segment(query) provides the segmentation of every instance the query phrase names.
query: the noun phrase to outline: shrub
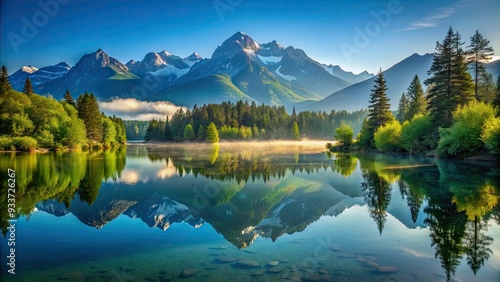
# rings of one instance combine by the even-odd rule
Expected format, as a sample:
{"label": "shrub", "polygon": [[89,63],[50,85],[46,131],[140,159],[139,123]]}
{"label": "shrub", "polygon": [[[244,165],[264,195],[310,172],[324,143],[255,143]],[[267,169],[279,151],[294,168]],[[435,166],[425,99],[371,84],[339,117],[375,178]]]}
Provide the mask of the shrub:
{"label": "shrub", "polygon": [[13,142],[11,138],[7,136],[3,135],[1,136],[0,137],[0,150],[2,151],[6,151],[11,150],[12,145],[13,147]]}
{"label": "shrub", "polygon": [[453,124],[450,128],[440,129],[440,138],[438,144],[437,151],[439,155],[458,157],[465,157],[473,155],[480,151],[485,146],[481,138],[481,134],[483,126],[486,120],[495,117],[496,112],[492,105],[481,102],[473,101],[462,107],[457,108],[453,113]]}
{"label": "shrub", "polygon": [[419,114],[414,117],[409,121],[404,122],[401,129],[401,147],[408,151],[411,154],[416,151],[417,152],[422,153],[431,148],[427,138],[428,134],[432,129],[432,125],[431,120],[429,115],[425,115]]}
{"label": "shrub", "polygon": [[336,129],[334,137],[337,140],[345,146],[349,146],[352,142],[354,133],[353,132],[352,128],[348,125],[344,123],[340,123],[342,124]]}
{"label": "shrub", "polygon": [[25,151],[34,151],[37,147],[37,140],[31,137],[25,137],[16,137],[12,138],[12,144],[15,148],[16,150]]}
{"label": "shrub", "polygon": [[397,151],[400,149],[401,125],[397,120],[393,120],[385,125],[378,128],[374,135],[375,146],[377,150],[386,152]]}
{"label": "shrub", "polygon": [[48,149],[53,147],[54,145],[54,136],[50,131],[46,130],[42,130],[35,135],[35,140],[36,138],[39,147],[42,148],[46,148]]}
{"label": "shrub", "polygon": [[492,154],[496,154],[500,155],[500,118],[490,118],[485,121],[485,122],[483,126],[481,135],[481,139],[485,144],[488,149]]}

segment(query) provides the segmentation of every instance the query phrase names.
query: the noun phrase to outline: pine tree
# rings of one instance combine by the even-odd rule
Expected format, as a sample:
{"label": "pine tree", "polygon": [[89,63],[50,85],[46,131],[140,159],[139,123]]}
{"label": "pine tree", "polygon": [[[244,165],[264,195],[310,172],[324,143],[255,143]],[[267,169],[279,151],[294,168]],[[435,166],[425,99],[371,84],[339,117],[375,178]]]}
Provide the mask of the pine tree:
{"label": "pine tree", "polygon": [[381,68],[375,80],[375,85],[371,92],[370,99],[369,111],[368,116],[369,136],[368,136],[372,146],[373,144],[373,137],[375,132],[379,127],[384,125],[393,120],[394,118],[390,110],[389,98],[387,96],[386,92],[387,88],[386,86],[386,82],[383,75]]}
{"label": "pine tree", "polygon": [[172,141],[173,139],[172,129],[171,126],[171,122],[169,121],[169,117],[167,116],[165,124],[163,131],[163,140],[166,141]]}
{"label": "pine tree", "polygon": [[294,121],[292,127],[292,135],[295,140],[299,140],[300,138],[300,133],[298,125],[296,121]]}
{"label": "pine tree", "polygon": [[0,75],[0,94],[3,94],[12,89],[12,87],[8,78],[9,75],[8,74],[7,68],[3,65],[1,68]]}
{"label": "pine tree", "polygon": [[396,118],[400,123],[402,123],[406,120],[407,120],[409,109],[409,100],[406,94],[404,93],[403,93],[400,99],[398,104],[398,108]]}
{"label": "pine tree", "polygon": [[490,61],[494,51],[490,45],[490,41],[486,39],[476,30],[476,32],[471,38],[471,43],[468,47],[467,54],[467,62],[474,76],[474,91],[476,98],[481,101],[480,89],[480,81],[482,77],[485,77],[486,69],[484,63]]}
{"label": "pine tree", "polygon": [[452,122],[452,114],[458,105],[463,105],[467,103],[471,100],[473,93],[473,88],[471,76],[467,72],[467,67],[465,61],[465,54],[461,48],[462,43],[459,34],[454,32],[452,28],[450,27],[445,38],[442,43],[437,42],[432,65],[428,73],[431,77],[426,80],[425,84],[430,86],[431,88],[427,97],[428,103],[428,110],[430,113],[434,128],[436,129],[433,135],[436,142],[437,140],[437,129],[440,127],[448,128]]}
{"label": "pine tree", "polygon": [[74,99],[70,93],[69,90],[66,90],[66,91],[63,98],[64,98],[65,102],[66,102],[71,105],[75,107],[76,109],[76,103]]}
{"label": "pine tree", "polygon": [[85,94],[78,96],[77,103],[78,117],[84,121],[86,127],[87,133],[87,138],[94,142],[100,142],[103,136],[102,117],[96,97],[92,94],[85,93]]}
{"label": "pine tree", "polygon": [[492,74],[491,74],[487,72],[483,72],[480,77],[480,80],[478,84],[478,100],[481,101],[488,103],[493,103],[493,102],[495,98],[495,91],[496,91],[494,82]]}
{"label": "pine tree", "polygon": [[207,128],[206,133],[207,136],[205,140],[211,143],[218,143],[219,141],[219,134],[217,129],[214,123],[212,121]]}
{"label": "pine tree", "polygon": [[193,140],[195,137],[195,133],[193,128],[191,124],[187,124],[184,130],[183,139],[186,140]]}
{"label": "pine tree", "polygon": [[410,120],[418,114],[425,114],[427,107],[427,101],[424,94],[423,88],[418,75],[415,75],[407,90],[408,99],[409,105],[407,114],[404,120]]}
{"label": "pine tree", "polygon": [[25,95],[30,95],[34,94],[34,92],[31,81],[30,82],[29,78],[26,78],[23,90],[23,93],[27,94]]}
{"label": "pine tree", "polygon": [[197,133],[197,139],[200,140],[206,140],[206,133],[204,128],[203,125],[200,125]]}
{"label": "pine tree", "polygon": [[474,99],[474,84],[471,76],[468,71],[468,68],[466,58],[467,53],[460,47],[465,43],[461,41],[461,35],[456,31],[454,39],[454,43],[455,51],[457,55],[454,58],[452,66],[452,85],[455,89],[454,93],[457,100],[457,105],[463,106],[467,104]]}

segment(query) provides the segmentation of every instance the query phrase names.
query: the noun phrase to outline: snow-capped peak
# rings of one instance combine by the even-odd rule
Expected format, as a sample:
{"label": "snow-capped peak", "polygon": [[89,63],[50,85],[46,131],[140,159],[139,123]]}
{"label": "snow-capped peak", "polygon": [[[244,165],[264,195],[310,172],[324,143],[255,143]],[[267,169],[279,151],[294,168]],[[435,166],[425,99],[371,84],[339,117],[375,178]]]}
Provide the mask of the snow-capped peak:
{"label": "snow-capped peak", "polygon": [[23,72],[29,73],[31,74],[39,70],[38,69],[38,68],[35,67],[31,65],[27,66],[23,66],[22,69]]}
{"label": "snow-capped peak", "polygon": [[172,56],[172,54],[165,50],[164,50],[159,53],[161,53],[167,56]]}

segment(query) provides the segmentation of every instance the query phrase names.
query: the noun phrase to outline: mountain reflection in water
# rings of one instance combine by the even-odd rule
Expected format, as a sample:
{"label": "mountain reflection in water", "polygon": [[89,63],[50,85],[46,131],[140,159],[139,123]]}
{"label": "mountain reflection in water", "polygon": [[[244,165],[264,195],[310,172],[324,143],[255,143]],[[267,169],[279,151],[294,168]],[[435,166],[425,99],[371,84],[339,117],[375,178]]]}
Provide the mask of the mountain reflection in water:
{"label": "mountain reflection in water", "polygon": [[[499,180],[499,168],[488,164],[478,164],[422,158],[408,158],[370,154],[327,154],[298,147],[285,150],[278,145],[258,148],[238,148],[226,145],[200,145],[196,147],[175,145],[132,145],[115,151],[74,153],[20,154],[0,154],[0,165],[4,172],[7,167],[16,169],[17,177],[16,205],[18,217],[29,217],[35,209],[60,217],[71,213],[84,224],[100,229],[121,215],[140,219],[150,227],[166,230],[174,224],[183,222],[197,228],[208,223],[229,242],[239,249],[248,248],[259,236],[275,241],[285,234],[293,234],[304,231],[312,223],[324,216],[337,216],[354,206],[365,206],[381,237],[389,215],[394,217],[408,228],[429,229],[429,242],[448,279],[454,275],[463,258],[475,275],[498,249],[491,248],[496,239],[487,233],[489,225],[500,225]],[[408,246],[400,249],[417,257],[426,255]],[[2,212],[3,234],[7,232],[8,220]]]}

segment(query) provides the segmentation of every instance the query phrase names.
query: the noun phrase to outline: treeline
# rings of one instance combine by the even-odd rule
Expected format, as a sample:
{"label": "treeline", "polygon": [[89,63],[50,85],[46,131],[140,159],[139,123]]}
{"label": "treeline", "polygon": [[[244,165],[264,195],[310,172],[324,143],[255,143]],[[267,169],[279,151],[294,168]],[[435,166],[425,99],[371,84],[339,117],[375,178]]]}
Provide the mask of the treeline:
{"label": "treeline", "polygon": [[[369,112],[353,147],[372,148],[385,152],[405,152],[423,154],[430,153],[447,157],[471,157],[486,148],[492,154],[500,155],[500,76],[495,86],[491,74],[487,73],[484,63],[490,60],[493,53],[488,41],[477,31],[471,38],[471,43],[465,51],[462,47],[461,35],[450,27],[444,40],[437,43],[432,66],[428,72],[430,77],[423,82],[428,87],[425,93],[419,78],[415,76],[408,88],[407,93],[403,93],[399,103],[396,117],[391,113],[389,100],[386,95],[387,87],[381,70],[378,74],[370,98]],[[345,127],[343,131],[337,130],[337,139],[343,143],[349,143],[341,139],[345,132]]]}
{"label": "treeline", "polygon": [[64,96],[64,100],[58,101],[50,97],[45,97],[34,93],[31,82],[27,77],[23,92],[14,91],[8,79],[8,73],[6,67],[2,66],[0,76],[0,150],[15,151],[31,151],[36,149],[67,150],[111,148],[125,143],[126,139],[124,122],[120,118],[106,116],[100,112],[96,97],[92,94],[84,93],[75,101],[68,90]]}
{"label": "treeline", "polygon": [[314,139],[332,139],[336,128],[343,123],[349,124],[355,130],[359,131],[363,120],[367,113],[366,109],[350,113],[346,111],[317,112],[305,111],[297,114],[294,108],[291,114],[286,113],[285,107],[270,106],[240,101],[235,103],[227,102],[219,104],[210,104],[199,107],[195,105],[192,109],[185,110],[179,109],[170,119],[162,120],[152,120],[147,127],[145,141],[173,141],[196,140],[207,140],[207,128],[213,123],[220,138],[226,140],[260,140],[309,138]]}
{"label": "treeline", "polygon": [[143,140],[145,139],[146,131],[149,125],[150,121],[130,120],[124,120],[125,129],[126,133],[127,140]]}

